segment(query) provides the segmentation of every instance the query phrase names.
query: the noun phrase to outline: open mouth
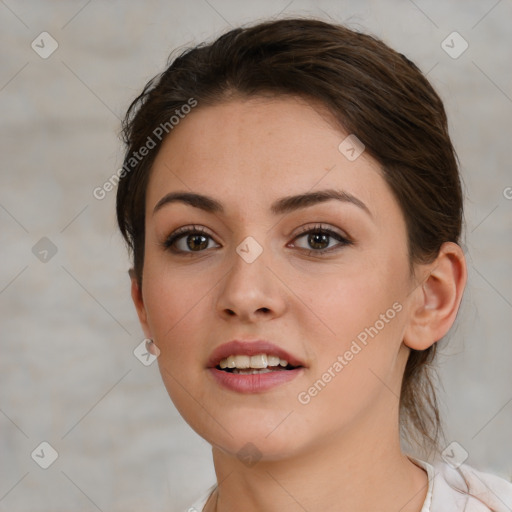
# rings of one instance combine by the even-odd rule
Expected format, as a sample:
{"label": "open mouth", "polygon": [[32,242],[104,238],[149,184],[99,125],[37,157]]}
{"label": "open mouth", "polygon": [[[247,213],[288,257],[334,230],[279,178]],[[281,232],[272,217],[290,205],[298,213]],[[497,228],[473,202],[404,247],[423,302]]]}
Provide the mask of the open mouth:
{"label": "open mouth", "polygon": [[304,367],[300,361],[296,360],[289,361],[281,356],[289,357],[290,355],[281,350],[279,354],[258,353],[250,356],[246,354],[232,354],[222,359],[213,360],[209,366],[210,374],[222,387],[238,393],[255,393],[266,392],[277,386],[283,385],[298,377],[304,371]]}
{"label": "open mouth", "polygon": [[276,365],[278,366],[268,366],[265,368],[242,368],[223,368],[219,365],[216,366],[216,369],[229,373],[240,374],[260,374],[281,371],[294,370],[292,369],[300,368],[300,366],[294,366],[288,363],[286,366]]}

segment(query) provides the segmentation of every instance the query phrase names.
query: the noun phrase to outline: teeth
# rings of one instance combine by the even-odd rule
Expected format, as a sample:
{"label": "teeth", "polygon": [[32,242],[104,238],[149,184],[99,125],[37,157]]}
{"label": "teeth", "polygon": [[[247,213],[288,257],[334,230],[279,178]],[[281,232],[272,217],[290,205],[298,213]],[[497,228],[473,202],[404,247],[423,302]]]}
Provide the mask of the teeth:
{"label": "teeth", "polygon": [[263,354],[258,354],[260,355],[251,356],[250,359],[250,366],[251,368],[260,369],[266,369],[268,365],[267,359],[267,355]]}
{"label": "teeth", "polygon": [[287,361],[276,356],[263,354],[259,354],[254,356],[240,355],[233,355],[221,360],[219,364],[221,369],[229,368],[238,369],[246,369],[250,368],[257,369],[265,369],[270,366],[280,366],[285,367],[289,364]]}
{"label": "teeth", "polygon": [[222,362],[225,361],[226,366],[230,368],[234,368],[236,367],[235,358],[234,356],[230,356],[225,360],[221,361],[221,368],[222,366]]}
{"label": "teeth", "polygon": [[243,374],[248,375],[257,374],[268,373],[276,371],[280,371],[278,370],[272,370],[268,369],[264,368],[266,369],[244,369],[238,370],[240,369],[234,369],[232,373],[237,374]]}
{"label": "teeth", "polygon": [[268,355],[267,358],[268,366],[278,366],[280,363],[280,358],[276,356],[272,356]]}

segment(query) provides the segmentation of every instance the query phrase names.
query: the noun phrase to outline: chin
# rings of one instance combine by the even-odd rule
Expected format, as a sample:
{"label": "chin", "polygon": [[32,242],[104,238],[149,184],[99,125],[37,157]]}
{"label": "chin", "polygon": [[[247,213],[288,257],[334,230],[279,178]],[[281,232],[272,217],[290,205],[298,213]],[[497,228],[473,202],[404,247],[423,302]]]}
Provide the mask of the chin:
{"label": "chin", "polygon": [[295,439],[284,439],[277,437],[273,439],[261,437],[252,438],[246,434],[239,436],[234,434],[233,438],[224,435],[221,439],[206,439],[212,446],[225,454],[237,459],[242,463],[249,467],[258,462],[286,460],[294,456],[300,450],[300,446]]}
{"label": "chin", "polygon": [[[242,460],[246,457],[252,460],[271,461],[288,459],[300,451],[302,446],[308,441],[292,419],[293,414],[282,423],[284,415],[281,414],[278,420],[272,421],[262,419],[258,421],[230,417],[229,421],[225,416],[226,421],[222,423],[226,430],[217,424],[214,431],[207,432],[204,425],[197,429],[191,425],[197,433],[213,446],[225,453]],[[211,427],[211,421],[207,427]]]}

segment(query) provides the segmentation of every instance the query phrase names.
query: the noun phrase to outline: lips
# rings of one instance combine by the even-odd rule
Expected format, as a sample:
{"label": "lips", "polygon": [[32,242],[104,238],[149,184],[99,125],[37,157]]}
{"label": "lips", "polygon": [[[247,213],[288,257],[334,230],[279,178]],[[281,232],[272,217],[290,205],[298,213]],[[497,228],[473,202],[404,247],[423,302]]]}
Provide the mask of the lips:
{"label": "lips", "polygon": [[207,368],[213,368],[219,365],[220,361],[231,355],[243,355],[252,356],[262,354],[273,355],[286,360],[291,365],[295,367],[306,367],[305,363],[282,348],[264,340],[250,341],[233,340],[214,349],[209,358],[207,364]]}

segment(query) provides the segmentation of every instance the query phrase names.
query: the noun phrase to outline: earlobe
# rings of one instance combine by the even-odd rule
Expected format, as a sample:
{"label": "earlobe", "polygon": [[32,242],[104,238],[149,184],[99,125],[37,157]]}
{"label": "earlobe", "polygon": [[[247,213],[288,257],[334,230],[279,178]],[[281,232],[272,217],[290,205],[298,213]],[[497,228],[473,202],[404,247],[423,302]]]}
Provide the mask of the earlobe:
{"label": "earlobe", "polygon": [[129,273],[131,281],[131,294],[133,302],[135,306],[140,323],[146,338],[151,338],[151,332],[147,320],[147,316],[145,307],[142,295],[142,291],[139,285],[133,269],[129,269]]}
{"label": "earlobe", "polygon": [[465,258],[460,246],[452,242],[444,242],[435,261],[422,270],[426,275],[419,286],[415,289],[411,299],[409,323],[404,334],[404,344],[413,350],[425,350],[446,335],[455,320],[460,304],[467,279],[467,272]]}

